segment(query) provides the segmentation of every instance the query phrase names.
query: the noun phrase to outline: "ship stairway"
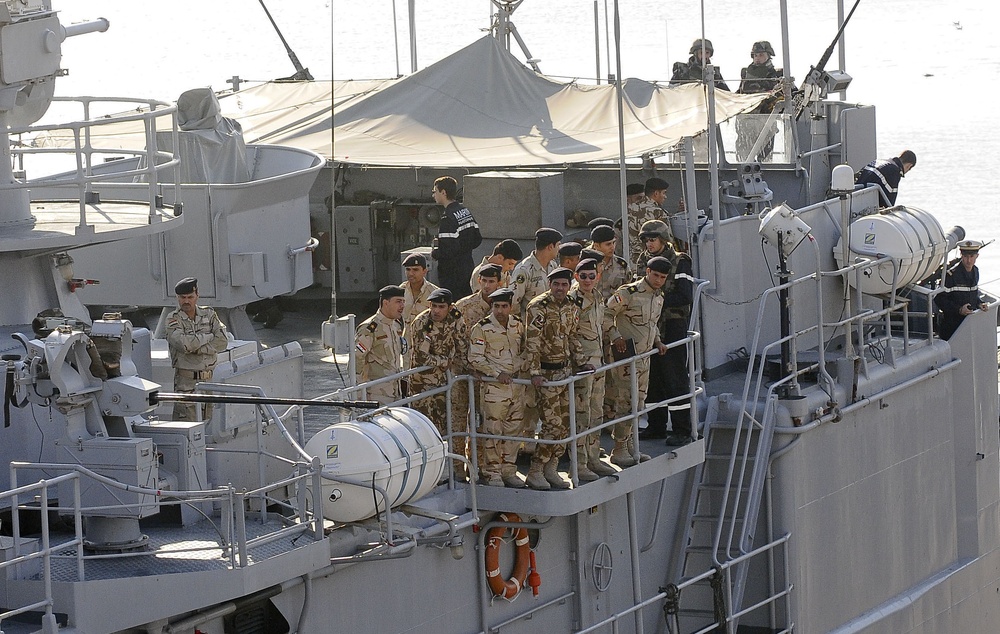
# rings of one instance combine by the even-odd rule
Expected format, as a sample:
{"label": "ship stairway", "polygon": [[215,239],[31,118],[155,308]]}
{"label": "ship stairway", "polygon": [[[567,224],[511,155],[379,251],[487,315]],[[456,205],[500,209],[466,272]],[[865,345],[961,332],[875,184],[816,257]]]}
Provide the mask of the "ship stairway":
{"label": "ship stairway", "polygon": [[[770,393],[763,403],[745,400],[734,420],[729,420],[720,413],[732,410],[725,407],[733,395],[726,394],[710,398],[703,430],[705,441],[705,461],[697,466],[693,474],[686,517],[678,546],[673,577],[682,588],[671,630],[675,632],[737,632],[738,615],[742,609],[751,559],[741,556],[752,552],[773,436],[777,398]],[[712,569],[718,572],[714,577],[689,584],[690,580]],[[787,594],[788,587],[777,590]]]}

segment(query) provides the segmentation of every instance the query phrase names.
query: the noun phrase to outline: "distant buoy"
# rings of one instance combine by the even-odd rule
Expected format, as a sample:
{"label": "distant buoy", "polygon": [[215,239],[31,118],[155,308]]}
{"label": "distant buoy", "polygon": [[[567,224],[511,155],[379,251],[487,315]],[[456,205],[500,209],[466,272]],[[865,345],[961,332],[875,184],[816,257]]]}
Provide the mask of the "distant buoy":
{"label": "distant buoy", "polygon": [[[387,500],[390,509],[418,499],[431,491],[441,479],[445,461],[446,445],[432,422],[418,411],[406,408],[391,408],[366,420],[354,420],[330,425],[313,436],[305,445],[305,451],[311,455],[319,457],[323,467],[324,480],[322,485],[323,517],[336,522],[351,522],[369,518],[385,510]],[[387,496],[380,495],[375,486],[386,490]]]}

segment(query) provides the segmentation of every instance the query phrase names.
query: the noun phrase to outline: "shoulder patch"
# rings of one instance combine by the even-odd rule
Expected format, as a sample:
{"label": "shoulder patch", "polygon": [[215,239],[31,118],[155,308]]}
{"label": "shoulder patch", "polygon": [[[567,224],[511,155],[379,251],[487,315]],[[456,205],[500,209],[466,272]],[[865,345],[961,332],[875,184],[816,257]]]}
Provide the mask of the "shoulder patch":
{"label": "shoulder patch", "polygon": [[523,272],[518,274],[515,280],[515,284],[522,284],[526,281],[527,277],[526,276]]}

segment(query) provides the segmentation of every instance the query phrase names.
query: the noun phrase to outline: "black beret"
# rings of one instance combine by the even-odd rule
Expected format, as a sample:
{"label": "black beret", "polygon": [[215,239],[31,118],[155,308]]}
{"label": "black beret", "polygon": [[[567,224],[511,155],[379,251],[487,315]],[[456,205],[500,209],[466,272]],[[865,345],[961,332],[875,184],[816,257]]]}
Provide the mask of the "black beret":
{"label": "black beret", "polygon": [[597,217],[589,221],[587,227],[591,229],[601,226],[614,226],[614,221],[608,218],[601,217]]}
{"label": "black beret", "polygon": [[521,260],[523,257],[523,252],[520,246],[516,241],[509,239],[505,239],[498,244],[498,252],[506,259],[510,259]]}
{"label": "black beret", "polygon": [[591,240],[596,243],[610,241],[616,238],[616,234],[612,226],[602,225],[593,228],[591,232]]}
{"label": "black beret", "polygon": [[547,275],[549,281],[560,279],[564,279],[571,280],[573,276],[573,271],[567,268],[561,267],[555,269]]}
{"label": "black beret", "polygon": [[198,281],[195,277],[187,277],[175,283],[174,292],[178,295],[183,295],[192,293],[197,291]]}
{"label": "black beret", "polygon": [[544,227],[537,230],[535,234],[536,241],[540,241],[545,244],[554,244],[559,242],[563,238],[562,233],[557,230],[550,228],[544,228]]}
{"label": "black beret", "polygon": [[453,299],[452,292],[446,288],[439,288],[431,292],[427,300],[432,303],[444,303],[451,304]]}
{"label": "black beret", "polygon": [[645,182],[644,191],[648,193],[659,190],[664,190],[669,188],[669,184],[663,179],[656,177],[652,177]]}
{"label": "black beret", "polygon": [[579,262],[576,267],[577,272],[583,271],[592,270],[596,271],[598,266],[598,260],[587,258],[589,259],[584,259]]}
{"label": "black beret", "polygon": [[405,291],[401,286],[390,285],[382,288],[379,292],[379,297],[380,301],[396,297],[405,297]]}
{"label": "black beret", "polygon": [[658,256],[650,259],[647,263],[647,268],[660,273],[667,274],[670,272],[671,265],[669,260],[662,256]]}
{"label": "black beret", "polygon": [[495,264],[488,264],[481,267],[477,276],[484,277],[490,277],[500,279],[502,272],[502,266]]}
{"label": "black beret", "polygon": [[583,249],[582,245],[576,242],[568,242],[562,244],[558,250],[558,254],[563,257],[572,256],[579,256]]}
{"label": "black beret", "polygon": [[405,267],[409,267],[418,266],[423,268],[427,268],[427,261],[424,255],[417,253],[410,253],[403,261],[402,265]]}
{"label": "black beret", "polygon": [[626,196],[630,196],[644,193],[645,189],[645,185],[638,183],[627,184],[626,192]]}
{"label": "black beret", "polygon": [[492,302],[495,301],[500,301],[509,303],[513,301],[514,291],[508,288],[502,288],[495,291],[488,296]]}
{"label": "black beret", "polygon": [[599,263],[604,260],[604,254],[599,251],[593,249],[585,248],[581,254],[581,259],[593,259]]}

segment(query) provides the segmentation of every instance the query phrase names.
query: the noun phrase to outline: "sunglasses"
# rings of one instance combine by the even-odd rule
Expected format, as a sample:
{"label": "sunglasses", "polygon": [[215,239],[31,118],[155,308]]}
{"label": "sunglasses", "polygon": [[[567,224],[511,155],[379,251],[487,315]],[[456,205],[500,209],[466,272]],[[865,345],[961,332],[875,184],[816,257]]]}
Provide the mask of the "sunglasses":
{"label": "sunglasses", "polygon": [[593,280],[597,278],[597,274],[595,273],[578,273],[578,277],[582,280]]}

